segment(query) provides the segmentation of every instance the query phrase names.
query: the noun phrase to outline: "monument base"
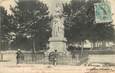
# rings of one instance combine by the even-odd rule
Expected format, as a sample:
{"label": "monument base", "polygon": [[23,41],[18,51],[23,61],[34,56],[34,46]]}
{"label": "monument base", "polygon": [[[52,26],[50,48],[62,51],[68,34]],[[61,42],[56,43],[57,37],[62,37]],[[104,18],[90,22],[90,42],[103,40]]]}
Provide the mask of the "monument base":
{"label": "monument base", "polygon": [[67,42],[66,38],[62,38],[54,37],[56,38],[52,37],[49,39],[49,48],[48,52],[50,52],[56,50],[61,53],[67,53],[67,49],[66,42]]}

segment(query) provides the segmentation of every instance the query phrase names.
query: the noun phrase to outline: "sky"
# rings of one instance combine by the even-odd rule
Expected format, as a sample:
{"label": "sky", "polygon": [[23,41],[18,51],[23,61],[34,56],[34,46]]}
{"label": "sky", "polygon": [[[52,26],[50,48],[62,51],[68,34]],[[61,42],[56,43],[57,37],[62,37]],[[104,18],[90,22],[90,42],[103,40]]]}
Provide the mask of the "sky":
{"label": "sky", "polygon": [[[11,12],[9,9],[10,5],[15,6],[16,5],[14,1],[15,0],[0,0],[0,5],[5,7],[7,9],[10,14]],[[55,7],[56,2],[60,0],[41,0],[42,1],[48,5],[49,6],[49,10],[52,12]],[[65,2],[69,2],[71,0],[61,0],[61,1]]]}
{"label": "sky", "polygon": [[[15,0],[0,0],[0,6],[4,6],[8,11],[8,13],[12,13],[11,12],[9,9],[10,5],[15,6],[16,5],[14,1]],[[54,11],[52,10],[55,9],[55,5],[58,0],[41,0],[46,3],[49,7],[50,12]],[[115,25],[115,0],[107,0],[110,1],[113,15],[113,22]],[[64,2],[69,2],[71,0],[60,0]]]}

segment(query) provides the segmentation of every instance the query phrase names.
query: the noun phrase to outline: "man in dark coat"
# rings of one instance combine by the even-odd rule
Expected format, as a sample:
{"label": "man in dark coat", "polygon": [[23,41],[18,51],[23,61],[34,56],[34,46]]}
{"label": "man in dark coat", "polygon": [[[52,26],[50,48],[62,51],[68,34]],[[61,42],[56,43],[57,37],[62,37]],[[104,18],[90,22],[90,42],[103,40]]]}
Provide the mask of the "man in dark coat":
{"label": "man in dark coat", "polygon": [[17,64],[21,63],[24,59],[24,56],[20,49],[17,49],[19,50],[15,53],[18,54],[16,56]]}

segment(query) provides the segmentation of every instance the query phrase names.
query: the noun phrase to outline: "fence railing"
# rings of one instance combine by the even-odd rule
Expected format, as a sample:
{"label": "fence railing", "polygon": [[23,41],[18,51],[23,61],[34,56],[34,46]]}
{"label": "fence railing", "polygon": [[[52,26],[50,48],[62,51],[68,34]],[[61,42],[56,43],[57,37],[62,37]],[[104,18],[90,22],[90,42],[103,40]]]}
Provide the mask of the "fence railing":
{"label": "fence railing", "polygon": [[[71,53],[67,55],[62,53],[62,54],[57,53],[60,55],[57,56],[56,63],[59,65],[79,65],[86,62],[88,59],[88,54],[87,54],[84,52],[82,56],[78,51],[75,55],[74,53],[74,58],[72,53]],[[24,54],[24,59],[21,59],[20,62],[22,64],[49,64],[49,56],[47,53],[47,55],[43,53],[45,52],[39,52],[35,53],[29,52],[23,52],[22,50],[23,56]],[[16,54],[17,56],[16,51],[12,52],[1,52],[3,56],[3,58],[1,62],[1,63],[8,64],[16,64],[17,63],[16,60],[17,62],[16,56]],[[1,55],[0,57],[1,59]]]}
{"label": "fence railing", "polygon": [[[56,61],[57,64],[60,65],[80,65],[81,63],[85,63],[88,59],[88,54],[83,54],[82,56],[79,54],[73,54],[75,55],[74,59],[71,54],[67,55],[63,54],[59,55],[58,54]],[[44,54],[45,53],[38,53],[32,54],[34,53],[24,53],[24,58],[23,62],[20,63],[29,64],[49,64],[49,56]]]}

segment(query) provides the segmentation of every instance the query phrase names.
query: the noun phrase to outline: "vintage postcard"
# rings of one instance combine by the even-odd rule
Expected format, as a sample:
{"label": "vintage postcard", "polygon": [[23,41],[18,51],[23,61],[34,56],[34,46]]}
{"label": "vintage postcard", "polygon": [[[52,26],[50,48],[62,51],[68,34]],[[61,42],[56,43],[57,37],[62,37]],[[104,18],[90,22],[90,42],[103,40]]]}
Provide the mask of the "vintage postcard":
{"label": "vintage postcard", "polygon": [[0,73],[115,73],[115,0],[0,0]]}

